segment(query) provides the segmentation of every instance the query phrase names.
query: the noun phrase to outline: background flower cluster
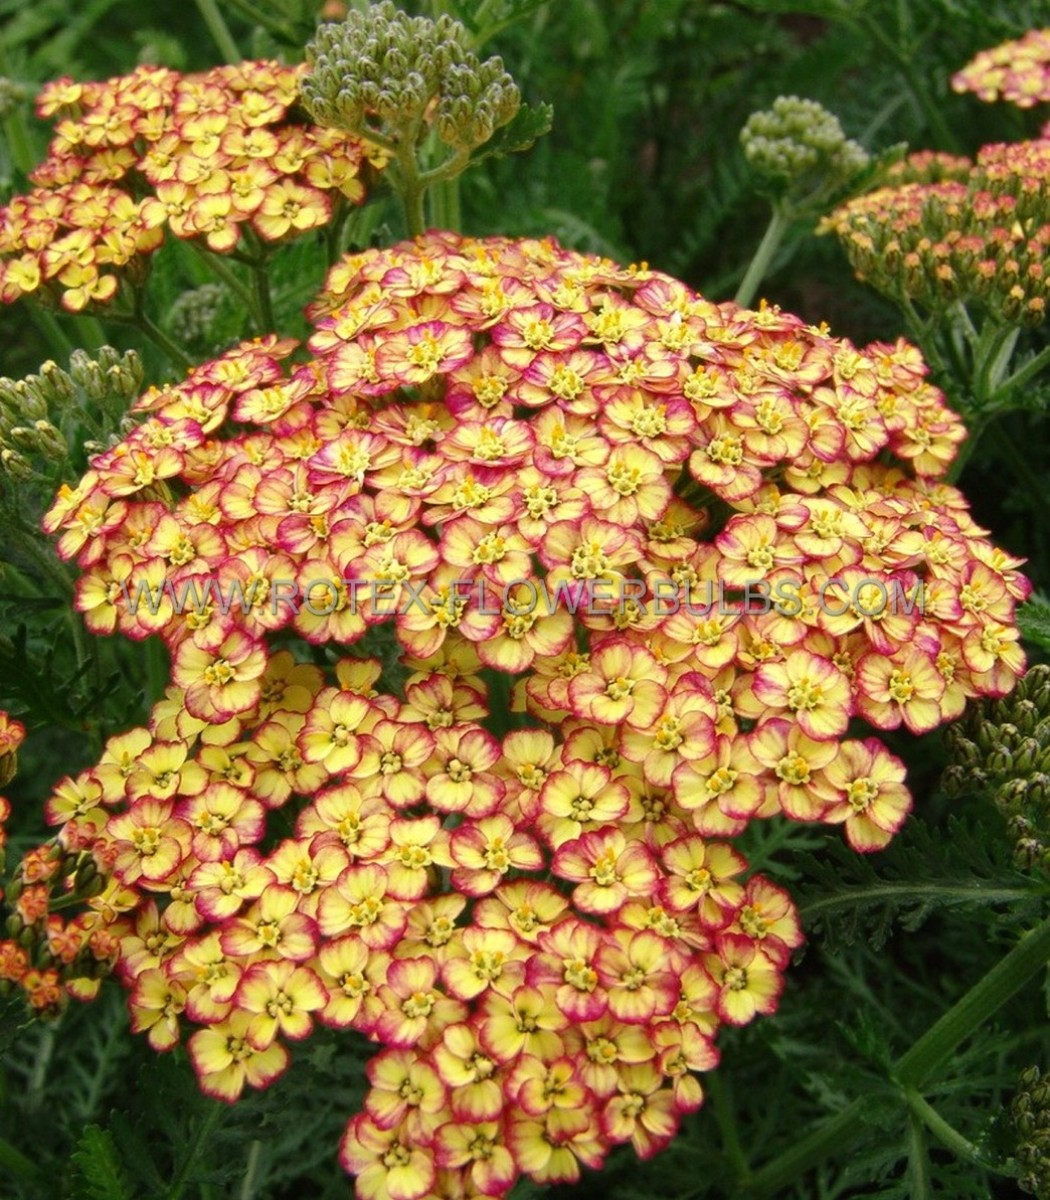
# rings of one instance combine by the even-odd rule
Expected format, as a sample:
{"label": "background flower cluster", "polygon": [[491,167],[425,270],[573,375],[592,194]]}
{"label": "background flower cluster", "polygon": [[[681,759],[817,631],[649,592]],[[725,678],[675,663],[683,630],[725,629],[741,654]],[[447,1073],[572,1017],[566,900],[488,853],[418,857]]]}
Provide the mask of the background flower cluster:
{"label": "background flower cluster", "polygon": [[973,161],[921,153],[900,167],[904,182],[870,192],[843,205],[823,222],[823,228],[837,233],[859,277],[892,296],[938,311],[961,299],[974,301],[1001,322],[1036,325],[1047,317],[1046,251],[1050,238],[1050,140],[985,145]]}
{"label": "background flower cluster", "polygon": [[46,85],[37,101],[39,115],[57,120],[47,159],[30,173],[33,189],[0,209],[0,300],[6,303],[45,291],[70,312],[113,301],[123,276],[141,283],[147,257],[162,244],[166,230],[179,239],[199,239],[210,251],[229,255],[254,234],[268,244],[328,225],[336,204],[363,200],[362,164],[383,165],[386,156],[343,133],[310,125],[295,114],[302,68],[255,60],[191,75],[149,66],[102,83],[78,83],[67,77]]}

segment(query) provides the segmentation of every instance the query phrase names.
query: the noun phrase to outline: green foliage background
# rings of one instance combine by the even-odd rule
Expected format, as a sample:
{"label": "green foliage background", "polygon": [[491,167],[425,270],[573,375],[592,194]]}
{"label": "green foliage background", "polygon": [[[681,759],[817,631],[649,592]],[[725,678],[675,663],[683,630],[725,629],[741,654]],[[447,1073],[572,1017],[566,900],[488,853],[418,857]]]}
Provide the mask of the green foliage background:
{"label": "green foliage background", "polygon": [[[792,973],[778,1016],[721,1037],[725,1066],[706,1082],[709,1099],[668,1152],[643,1165],[621,1148],[603,1173],[551,1196],[624,1200],[717,1200],[750,1194],[740,1182],[859,1098],[856,1121],[835,1152],[771,1194],[808,1200],[848,1197],[1013,1197],[1021,1194],[1007,1174],[1013,1141],[1003,1115],[1023,1066],[1050,1064],[1049,987],[1031,981],[923,1083],[924,1099],[975,1151],[968,1156],[914,1117],[893,1077],[899,1056],[1048,912],[1046,878],[1015,869],[1003,819],[984,795],[942,796],[936,786],[946,753],[933,736],[892,745],[910,762],[918,812],[889,851],[866,860],[844,848],[837,834],[771,822],[749,834],[748,857],[798,894],[811,941]],[[984,142],[1033,136],[1039,116],[952,95],[948,77],[976,52],[1050,20],[1046,0],[486,0],[485,24],[528,101],[554,103],[554,129],[529,155],[489,161],[462,181],[463,228],[469,232],[557,236],[568,245],[669,271],[717,300],[733,295],[769,214],[753,187],[736,137],[748,114],[787,92],[820,100],[872,152],[898,144],[970,153]],[[0,1196],[30,1200],[248,1200],[346,1197],[350,1186],[334,1159],[339,1133],[361,1100],[367,1045],[323,1032],[297,1051],[294,1069],[273,1089],[227,1109],[199,1095],[183,1053],[161,1059],[128,1033],[122,995],[114,985],[95,1006],[71,1008],[55,1026],[27,1025],[15,1005],[0,1010]],[[77,667],[67,580],[33,531],[48,498],[44,487],[7,495],[0,504],[7,564],[0,574],[0,706],[26,718],[32,733],[9,794],[16,807],[12,855],[42,832],[40,804],[55,776],[91,763],[103,739],[142,718],[165,664],[143,662],[143,647],[114,641],[91,647],[86,669]],[[56,74],[95,79],[126,72],[138,61],[202,70],[222,59],[200,5],[144,5],[138,0],[0,0],[0,72],[32,90]],[[1044,486],[1050,467],[1046,381],[998,424],[961,480],[979,519],[1008,550],[1027,555],[1038,590],[1050,594],[1050,528]],[[904,332],[898,311],[855,282],[835,242],[793,227],[762,289],[767,298],[860,343]],[[133,345],[133,336],[89,318],[55,320],[20,307],[0,311],[0,373],[17,379],[76,346]],[[228,0],[222,11],[243,54],[297,59],[318,14],[310,0]],[[321,280],[324,247],[308,239],[281,252],[274,266],[276,310],[283,333],[302,331],[301,309]],[[6,121],[0,148],[0,198],[18,190],[49,135],[24,106]],[[208,279],[194,255],[175,243],[155,257],[151,311],[166,331],[178,296]],[[354,219],[357,245],[400,235],[397,206],[380,200]],[[201,355],[244,335],[243,316],[228,298],[216,314]],[[1034,658],[1050,649],[1050,606],[1040,604],[1027,623]],[[474,23],[479,0],[449,0],[435,6]],[[161,381],[171,369],[158,352],[146,349],[147,382]],[[71,445],[95,433],[70,428]],[[75,455],[60,471],[78,473]]]}

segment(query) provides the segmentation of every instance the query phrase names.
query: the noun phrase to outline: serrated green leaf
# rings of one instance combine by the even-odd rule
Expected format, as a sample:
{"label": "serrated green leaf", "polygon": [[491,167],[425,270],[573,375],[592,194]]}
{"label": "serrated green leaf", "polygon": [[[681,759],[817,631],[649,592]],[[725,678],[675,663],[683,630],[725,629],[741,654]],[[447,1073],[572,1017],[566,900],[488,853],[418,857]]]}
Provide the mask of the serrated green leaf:
{"label": "serrated green leaf", "polygon": [[1023,639],[1045,650],[1050,650],[1050,603],[1037,597],[1029,600],[1017,609],[1017,620]]}
{"label": "serrated green leaf", "polygon": [[477,6],[474,14],[466,15],[462,18],[467,26],[475,35],[475,43],[479,48],[492,37],[512,25],[523,20],[548,4],[551,0],[503,0],[492,8],[486,7],[484,14],[484,24],[479,23],[475,14],[481,9],[481,5]]}
{"label": "serrated green leaf", "polygon": [[71,1200],[132,1200],[132,1194],[128,1187],[118,1149],[110,1132],[97,1125],[90,1125],[83,1130],[72,1158],[73,1174],[71,1181]]}
{"label": "serrated green leaf", "polygon": [[493,136],[471,159],[475,163],[486,158],[501,157],[530,148],[537,139],[549,131],[553,122],[553,108],[550,104],[542,103],[537,105],[523,104],[511,121],[496,132]]}

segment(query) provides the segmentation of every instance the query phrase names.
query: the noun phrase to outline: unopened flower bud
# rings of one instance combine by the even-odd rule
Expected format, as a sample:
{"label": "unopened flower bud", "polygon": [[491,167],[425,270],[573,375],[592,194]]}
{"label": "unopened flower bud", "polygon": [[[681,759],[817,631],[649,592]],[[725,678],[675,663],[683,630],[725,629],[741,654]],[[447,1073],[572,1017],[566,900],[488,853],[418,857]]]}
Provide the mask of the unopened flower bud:
{"label": "unopened flower bud", "polygon": [[15,449],[11,447],[2,447],[0,451],[0,470],[14,481],[23,482],[31,478],[33,474],[32,468],[23,456]]}
{"label": "unopened flower bud", "polygon": [[57,428],[48,420],[39,420],[34,423],[34,429],[38,437],[38,445],[41,452],[45,457],[57,462],[63,462],[68,455],[68,448],[65,440]]}
{"label": "unopened flower bud", "polygon": [[11,115],[26,98],[26,89],[20,84],[6,77],[0,77],[0,120],[4,120]]}
{"label": "unopened flower bud", "polygon": [[1000,775],[1012,772],[1015,768],[1014,758],[1009,749],[1000,745],[993,748],[987,757],[986,763],[988,771],[994,775]]}
{"label": "unopened flower bud", "polygon": [[837,118],[819,103],[794,96],[779,96],[769,110],[753,113],[742,128],[740,139],[748,163],[765,186],[776,195],[793,195],[799,199],[823,194],[830,197],[867,165],[869,157],[859,144],[848,140]]}
{"label": "unopened flower bud", "polygon": [[75,397],[75,386],[70,375],[53,361],[49,360],[40,367],[40,377],[48,402],[60,405],[67,403]]}

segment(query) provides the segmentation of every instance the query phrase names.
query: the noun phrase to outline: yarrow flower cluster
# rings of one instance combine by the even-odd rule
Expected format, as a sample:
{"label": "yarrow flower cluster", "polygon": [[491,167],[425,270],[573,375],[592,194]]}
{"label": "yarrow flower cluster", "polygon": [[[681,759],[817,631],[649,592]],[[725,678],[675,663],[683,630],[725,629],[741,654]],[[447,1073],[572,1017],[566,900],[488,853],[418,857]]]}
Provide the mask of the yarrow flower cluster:
{"label": "yarrow flower cluster", "polygon": [[1050,102],[1050,29],[1036,29],[1028,32],[1022,37],[978,53],[970,63],[952,77],[952,89],[959,93],[974,92],[981,101],[993,102],[1001,99],[1022,108],[1030,108],[1040,103]]}
{"label": "yarrow flower cluster", "polygon": [[[619,1142],[653,1154],[703,1097],[692,1072],[715,1065],[715,1030],[774,1010],[799,927],[788,895],[747,868],[729,840],[759,817],[839,824],[859,851],[885,846],[911,806],[902,764],[873,736],[848,737],[851,720],[921,732],[960,715],[968,697],[1008,693],[1024,665],[1012,614],[1029,589],[1015,561],[988,544],[957,489],[940,482],[964,432],[907,342],[858,348],[777,310],[710,303],[667,275],[564,251],[554,243],[431,235],[343,260],[313,307],[308,361],[276,336],[245,344],[138,402],[141,424],[58,496],[45,524],[82,571],[75,603],[95,632],[162,637],[171,655],[172,686],[146,726],[110,740],[98,765],[57,787],[47,809],[63,852],[87,855],[107,884],[81,917],[85,936],[113,935],[136,1027],[164,1050],[184,1036],[204,1090],[225,1100],[275,1079],[315,1022],[358,1029],[378,1045],[364,1111],[349,1122],[341,1153],[362,1197],[504,1194],[522,1173],[539,1182],[570,1181]],[[373,659],[302,662],[273,638],[293,633],[315,649],[352,645],[385,625],[410,672],[397,696]],[[294,821],[291,837],[266,841],[267,813],[283,807]],[[508,732],[496,682],[508,678],[517,727]]]}
{"label": "yarrow flower cluster", "polygon": [[102,83],[77,83],[66,77],[45,86],[38,99],[38,114],[58,119],[47,159],[30,174],[34,189],[0,209],[0,302],[11,303],[28,294],[47,293],[70,312],[113,301],[122,279],[141,280],[147,257],[162,244],[166,230],[179,239],[198,239],[212,251],[226,255],[242,243],[247,229],[269,244],[327,225],[337,204],[363,200],[362,166],[383,166],[383,153],[341,132],[306,124],[295,112],[303,69],[260,60],[186,75],[164,68],[145,67]]}
{"label": "yarrow flower cluster", "polygon": [[832,231],[840,238],[858,277],[895,298],[907,298],[935,311],[959,299],[975,300],[996,317],[1008,323],[1036,325],[1046,318],[1048,285],[1046,264],[1050,235],[1050,140],[984,146],[964,177],[959,160],[920,156],[913,168],[921,181],[880,188],[843,205],[822,223],[820,232]]}
{"label": "yarrow flower cluster", "polygon": [[[85,997],[117,952],[118,938],[104,931],[94,946],[103,952],[96,958],[90,949],[76,956],[88,938],[72,935],[78,949],[60,962],[57,956],[70,947],[71,941],[62,937],[64,922],[59,915],[49,912],[54,886],[60,879],[72,888],[76,882],[68,875],[81,867],[80,884],[88,884],[88,874],[97,882],[98,870],[89,856],[79,854],[75,865],[54,841],[26,852],[11,877],[13,881],[6,891],[0,890],[0,912],[6,913],[0,944],[0,997],[17,988],[31,1008],[43,1013],[52,1010],[64,999],[67,990]],[[24,725],[0,709],[0,787],[5,787],[16,774],[18,751],[27,734]],[[7,848],[6,825],[11,815],[11,803],[0,795],[0,874],[4,871]],[[98,923],[94,913],[80,917],[78,927]],[[91,891],[88,885],[77,897],[85,900]],[[54,936],[54,954],[48,941]]]}

